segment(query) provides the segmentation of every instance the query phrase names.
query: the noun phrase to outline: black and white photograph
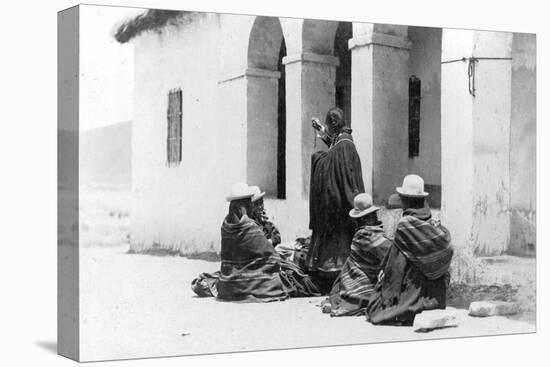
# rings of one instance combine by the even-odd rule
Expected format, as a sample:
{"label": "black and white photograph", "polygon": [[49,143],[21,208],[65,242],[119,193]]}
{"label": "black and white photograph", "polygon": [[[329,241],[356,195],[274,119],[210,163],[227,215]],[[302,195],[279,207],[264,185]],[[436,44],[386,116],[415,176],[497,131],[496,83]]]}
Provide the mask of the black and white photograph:
{"label": "black and white photograph", "polygon": [[[79,338],[77,359],[81,361],[276,349],[535,332],[536,178],[536,34],[152,9],[138,9],[81,5],[59,13],[61,41],[79,33],[79,123],[73,132],[59,128],[60,196],[77,186],[78,223],[59,223],[60,254],[67,247],[78,245]],[[78,176],[62,175],[76,155],[64,154],[65,143],[78,139]]]}
{"label": "black and white photograph", "polygon": [[[540,28],[488,21],[498,17],[486,11],[487,26],[471,24],[462,12],[456,22],[425,20],[396,5],[386,4],[388,13],[403,14],[399,19],[369,15],[368,4],[354,5],[356,16],[343,16],[330,8],[350,7],[347,3],[327,5],[328,13],[298,9],[263,11],[259,5],[233,11],[231,7],[123,1],[119,5],[59,2],[48,16],[52,44],[20,42],[35,51],[35,64],[41,64],[41,50],[52,47],[55,63],[49,65],[50,93],[57,93],[52,112],[42,119],[39,105],[32,106],[44,90],[39,82],[24,85],[25,109],[19,109],[29,140],[12,143],[22,154],[31,149],[37,166],[18,180],[29,215],[25,232],[11,247],[19,247],[19,258],[38,257],[20,267],[40,288],[47,277],[51,299],[44,298],[44,292],[17,285],[34,300],[20,319],[26,333],[46,335],[43,327],[31,320],[49,320],[52,337],[39,337],[34,343],[57,360],[78,363],[171,357],[172,364],[245,352],[256,366],[266,357],[279,365],[294,365],[290,352],[329,353],[345,348],[337,364],[389,364],[398,354],[425,363],[467,357],[473,366],[480,360],[461,344],[468,338],[500,359],[511,349],[483,344],[518,336],[528,345],[544,332],[542,306]],[[36,228],[32,207],[40,205],[30,187],[48,188],[51,200],[48,219],[51,236]],[[48,272],[32,265],[48,247]],[[296,364],[336,364],[327,358],[301,359]],[[49,166],[42,165],[41,150],[49,150],[57,162]],[[369,350],[393,343],[371,363]],[[444,340],[449,351],[440,355],[436,351]],[[43,137],[48,148],[40,148],[33,141]],[[25,304],[14,292],[5,299]],[[445,12],[445,4],[431,7],[431,12]],[[352,359],[350,346],[363,350]],[[48,124],[44,130],[33,129],[33,124]]]}

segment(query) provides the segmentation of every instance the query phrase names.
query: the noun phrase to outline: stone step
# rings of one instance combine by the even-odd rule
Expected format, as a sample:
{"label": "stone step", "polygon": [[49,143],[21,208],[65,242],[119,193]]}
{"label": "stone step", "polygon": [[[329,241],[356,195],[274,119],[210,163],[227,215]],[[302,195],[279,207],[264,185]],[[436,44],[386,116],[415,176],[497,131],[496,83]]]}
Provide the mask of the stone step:
{"label": "stone step", "polygon": [[516,303],[500,301],[477,301],[471,303],[469,309],[469,315],[476,317],[499,316],[503,316],[516,314],[520,310]]}

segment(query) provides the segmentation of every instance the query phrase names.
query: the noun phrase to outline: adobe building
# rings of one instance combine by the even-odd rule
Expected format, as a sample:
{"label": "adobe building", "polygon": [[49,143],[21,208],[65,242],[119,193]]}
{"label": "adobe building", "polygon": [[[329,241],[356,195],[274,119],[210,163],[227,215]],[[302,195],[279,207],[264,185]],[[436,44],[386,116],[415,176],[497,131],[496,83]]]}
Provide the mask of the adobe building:
{"label": "adobe building", "polygon": [[424,177],[432,208],[441,208],[441,220],[451,231],[456,248],[467,248],[482,256],[506,253],[535,254],[535,35],[525,34],[287,18],[151,10],[122,25],[115,36],[119,42],[133,42],[135,51],[135,84],[132,150],[132,183],[135,200],[132,212],[131,248],[137,250],[160,248],[187,253],[220,250],[220,225],[228,207],[224,197],[232,183],[242,181],[259,186],[267,192],[266,207],[286,242],[309,233],[308,198],[311,154],[324,146],[310,126],[313,115],[323,120],[328,109],[335,105],[341,107],[351,128],[362,163],[365,187],[381,205],[410,172]]}

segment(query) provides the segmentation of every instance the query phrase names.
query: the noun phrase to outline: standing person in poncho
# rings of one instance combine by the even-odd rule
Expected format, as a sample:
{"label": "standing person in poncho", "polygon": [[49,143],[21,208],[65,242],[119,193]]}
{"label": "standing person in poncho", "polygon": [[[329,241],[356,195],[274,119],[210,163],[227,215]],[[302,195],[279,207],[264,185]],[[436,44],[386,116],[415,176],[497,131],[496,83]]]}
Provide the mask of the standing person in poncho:
{"label": "standing person in poncho", "polygon": [[316,277],[324,293],[328,292],[350,253],[350,246],[354,231],[354,224],[348,213],[353,207],[353,198],[364,191],[364,186],[360,159],[354,144],[350,129],[346,127],[342,111],[338,108],[333,108],[328,111],[325,124],[327,132],[323,139],[329,146],[329,150],[315,153],[312,158],[310,189],[310,228],[312,232],[311,246],[307,261],[308,271]]}
{"label": "standing person in poncho", "polygon": [[453,254],[453,250],[449,231],[438,222],[432,218],[431,211],[424,201],[428,194],[424,190],[424,182],[422,178],[416,175],[409,175],[404,178],[402,187],[396,189],[402,202],[403,216],[398,223],[394,242],[382,264],[376,291],[368,301],[367,312],[367,320],[374,324],[412,326],[416,315],[424,310],[445,309],[446,305],[446,293],[449,277],[449,268]]}

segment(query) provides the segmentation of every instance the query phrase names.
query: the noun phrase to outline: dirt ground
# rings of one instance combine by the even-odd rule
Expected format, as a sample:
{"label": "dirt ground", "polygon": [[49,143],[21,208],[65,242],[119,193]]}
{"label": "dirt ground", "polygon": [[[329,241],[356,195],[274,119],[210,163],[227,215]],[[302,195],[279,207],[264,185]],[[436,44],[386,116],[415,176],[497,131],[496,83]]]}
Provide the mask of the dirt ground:
{"label": "dirt ground", "polygon": [[213,298],[197,298],[190,288],[191,281],[198,273],[213,271],[219,267],[219,263],[188,259],[176,256],[157,256],[134,254],[127,254],[127,245],[118,247],[84,248],[81,254],[81,351],[84,360],[96,360],[194,354],[206,353],[368,343],[409,340],[535,332],[535,324],[501,317],[475,318],[467,316],[467,310],[457,310],[459,327],[437,330],[427,333],[415,333],[411,327],[372,326],[362,317],[333,318],[323,313],[318,306],[322,298],[302,298],[273,303],[230,303],[217,301]]}
{"label": "dirt ground", "polygon": [[[272,303],[231,303],[196,297],[190,287],[192,279],[202,272],[211,272],[219,269],[219,262],[175,256],[158,256],[128,253],[128,232],[130,217],[127,192],[98,192],[81,194],[80,220],[80,323],[81,360],[101,360],[199,354],[210,353],[372,343],[411,340],[535,332],[534,294],[534,260],[509,257],[492,258],[487,261],[480,285],[498,283],[502,286],[477,286],[454,284],[449,291],[449,311],[457,311],[458,327],[437,330],[427,333],[417,333],[410,327],[374,326],[365,321],[364,317],[333,318],[321,312],[319,305],[323,297],[295,299]],[[474,299],[505,299],[519,302],[523,312],[514,318],[497,317],[479,318],[468,317],[466,307]],[[70,228],[60,228],[60,235],[65,231]]]}

